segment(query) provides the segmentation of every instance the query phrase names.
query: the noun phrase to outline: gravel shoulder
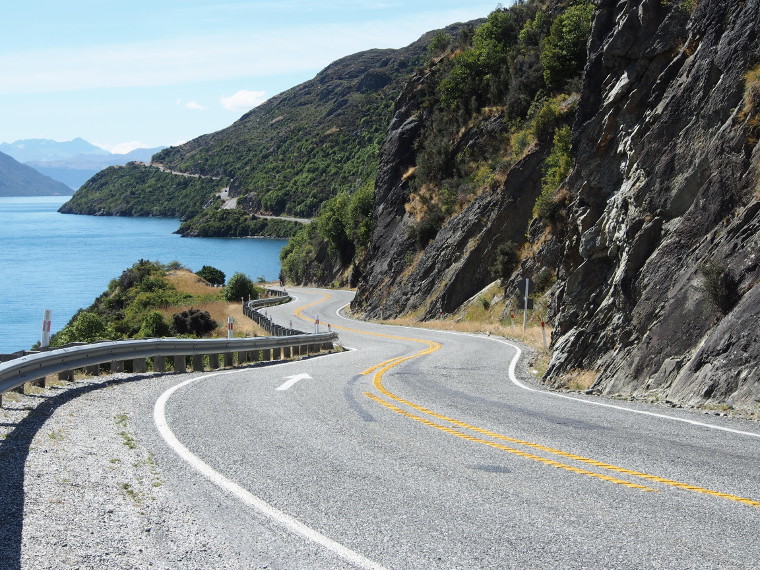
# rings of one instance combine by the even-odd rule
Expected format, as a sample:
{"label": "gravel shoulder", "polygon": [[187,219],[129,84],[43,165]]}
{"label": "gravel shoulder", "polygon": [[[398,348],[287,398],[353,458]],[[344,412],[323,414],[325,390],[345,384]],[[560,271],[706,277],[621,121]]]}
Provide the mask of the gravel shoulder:
{"label": "gravel shoulder", "polygon": [[89,378],[49,388],[30,395],[7,395],[0,413],[0,463],[3,467],[0,483],[0,562],[1,568],[201,568],[250,568],[250,560],[243,562],[224,539],[197,519],[186,502],[179,500],[166,482],[154,457],[141,443],[133,420],[144,411],[146,388],[162,390],[181,381],[185,376],[178,375],[155,378],[151,375],[121,375]]}

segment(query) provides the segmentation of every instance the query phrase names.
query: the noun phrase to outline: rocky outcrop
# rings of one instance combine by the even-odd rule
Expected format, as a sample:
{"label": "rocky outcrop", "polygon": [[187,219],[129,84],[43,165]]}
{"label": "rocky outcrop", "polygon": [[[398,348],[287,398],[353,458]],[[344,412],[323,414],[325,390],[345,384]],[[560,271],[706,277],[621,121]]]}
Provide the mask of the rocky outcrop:
{"label": "rocky outcrop", "polygon": [[757,44],[760,1],[730,2],[702,0],[696,3],[634,0],[599,4],[594,23],[582,97],[573,133],[575,168],[566,183],[573,196],[552,310],[554,354],[547,377],[554,378],[577,367],[600,371],[595,388],[606,393],[642,395],[652,392],[667,399],[699,405],[714,400],[738,406],[753,406],[760,397],[760,289],[760,205],[758,201],[759,155],[756,131],[743,99],[746,72],[760,61]]}
{"label": "rocky outcrop", "polygon": [[[415,144],[428,114],[420,110],[421,100],[416,94],[425,77],[418,77],[409,84],[397,103],[397,109],[382,149],[375,190],[376,194],[372,242],[364,275],[352,308],[370,317],[390,317],[412,312],[425,320],[455,310],[494,279],[492,271],[498,245],[507,241],[519,244],[525,242],[525,228],[541,187],[542,170],[550,145],[539,144],[509,170],[505,181],[499,187],[475,197],[459,214],[450,218],[425,248],[419,249],[413,232],[414,218],[405,209],[409,194],[408,174],[415,164]],[[491,130],[504,130],[503,124],[490,125]],[[477,137],[469,143],[479,144]]]}

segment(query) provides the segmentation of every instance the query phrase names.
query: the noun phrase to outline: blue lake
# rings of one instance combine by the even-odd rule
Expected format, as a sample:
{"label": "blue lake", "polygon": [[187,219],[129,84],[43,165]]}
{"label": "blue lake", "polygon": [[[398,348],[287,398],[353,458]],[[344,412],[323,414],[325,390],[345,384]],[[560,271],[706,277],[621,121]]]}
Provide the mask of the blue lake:
{"label": "blue lake", "polygon": [[180,223],[173,219],[84,216],[58,214],[57,210],[69,197],[0,198],[0,354],[29,348],[40,339],[43,311],[52,308],[52,332],[59,331],[79,309],[89,306],[107,287],[109,282],[138,260],[143,259],[165,263],[176,261],[195,271],[204,265],[211,265],[224,271],[228,277],[239,271],[254,279],[261,276],[268,280],[276,280],[280,271],[279,252],[287,240],[261,239],[184,238],[172,233]]}

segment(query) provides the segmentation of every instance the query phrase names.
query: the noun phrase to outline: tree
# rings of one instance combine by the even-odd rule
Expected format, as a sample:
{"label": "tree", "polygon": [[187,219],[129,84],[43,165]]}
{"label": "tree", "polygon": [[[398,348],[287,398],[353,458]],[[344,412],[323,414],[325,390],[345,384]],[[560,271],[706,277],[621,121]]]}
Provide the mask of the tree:
{"label": "tree", "polygon": [[260,290],[249,277],[237,271],[230,279],[225,289],[224,294],[226,300],[231,302],[240,300],[241,298],[246,300],[259,298],[260,294]]}
{"label": "tree", "polygon": [[205,265],[195,274],[197,275],[212,285],[224,285],[226,277],[224,272],[212,266]]}
{"label": "tree", "polygon": [[541,55],[541,62],[544,68],[544,77],[546,84],[555,89],[561,89],[566,82],[582,72],[586,59],[586,46],[590,33],[594,6],[588,1],[570,7],[559,15],[552,24],[549,35],[546,39]]}

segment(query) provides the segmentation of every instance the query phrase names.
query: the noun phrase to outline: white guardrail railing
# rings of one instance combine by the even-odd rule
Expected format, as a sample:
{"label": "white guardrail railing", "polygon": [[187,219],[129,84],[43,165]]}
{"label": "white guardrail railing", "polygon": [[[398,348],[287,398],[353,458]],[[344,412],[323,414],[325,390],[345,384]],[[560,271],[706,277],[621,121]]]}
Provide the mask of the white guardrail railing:
{"label": "white guardrail railing", "polygon": [[[123,372],[125,361],[132,361],[132,372],[137,373],[146,372],[146,359],[153,359],[153,371],[166,372],[166,358],[173,358],[173,367],[176,372],[186,372],[188,358],[194,371],[205,370],[207,361],[210,368],[230,367],[253,362],[275,360],[316,353],[332,349],[339,335],[333,332],[309,334],[273,325],[277,334],[288,336],[253,337],[226,339],[183,339],[171,338],[99,342],[56,349],[30,354],[0,363],[0,406],[3,392],[26,387],[27,383],[38,381],[46,385],[50,377],[57,374],[59,380],[72,380],[74,370],[84,369],[93,375],[99,374],[101,365],[110,363],[112,372]],[[290,301],[289,297],[279,292],[279,296],[247,302],[245,311],[261,315],[254,309]]]}

